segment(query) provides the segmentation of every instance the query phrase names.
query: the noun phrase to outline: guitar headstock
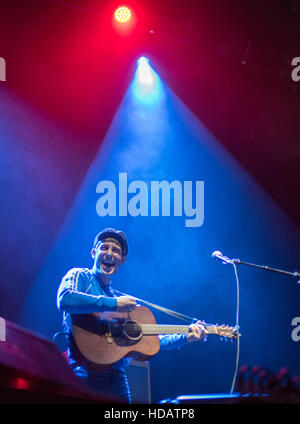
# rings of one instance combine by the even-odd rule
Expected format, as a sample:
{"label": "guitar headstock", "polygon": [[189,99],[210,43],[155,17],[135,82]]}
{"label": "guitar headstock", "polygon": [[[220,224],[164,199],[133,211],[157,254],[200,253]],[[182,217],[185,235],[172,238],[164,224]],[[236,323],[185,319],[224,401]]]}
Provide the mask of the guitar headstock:
{"label": "guitar headstock", "polygon": [[237,339],[237,337],[241,335],[237,328],[235,327],[230,326],[226,325],[222,324],[224,325],[216,325],[216,334],[222,337],[227,338],[233,339]]}

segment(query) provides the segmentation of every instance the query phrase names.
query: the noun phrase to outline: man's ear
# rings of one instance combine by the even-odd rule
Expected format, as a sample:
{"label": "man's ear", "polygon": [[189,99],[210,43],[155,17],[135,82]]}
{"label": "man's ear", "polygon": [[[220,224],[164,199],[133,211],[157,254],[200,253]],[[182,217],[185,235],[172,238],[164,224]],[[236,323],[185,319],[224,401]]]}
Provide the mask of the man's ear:
{"label": "man's ear", "polygon": [[127,258],[127,256],[123,256],[121,260],[121,263],[124,264]]}
{"label": "man's ear", "polygon": [[91,250],[91,255],[94,260],[95,257],[95,252],[96,252],[94,248]]}

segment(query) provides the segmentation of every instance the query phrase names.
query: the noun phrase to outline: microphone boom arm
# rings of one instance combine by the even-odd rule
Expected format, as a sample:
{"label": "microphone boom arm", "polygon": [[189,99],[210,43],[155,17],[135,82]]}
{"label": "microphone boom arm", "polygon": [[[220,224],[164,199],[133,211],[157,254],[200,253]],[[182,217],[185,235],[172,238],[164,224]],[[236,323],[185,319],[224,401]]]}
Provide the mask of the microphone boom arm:
{"label": "microphone boom arm", "polygon": [[298,279],[297,284],[300,284],[300,273],[296,271],[294,272],[292,272],[280,269],[270,267],[266,265],[260,265],[247,262],[243,261],[239,259],[232,259],[232,262],[236,264],[240,265],[240,264],[249,266],[267,271],[272,272],[281,273],[279,274],[287,275],[294,278]]}

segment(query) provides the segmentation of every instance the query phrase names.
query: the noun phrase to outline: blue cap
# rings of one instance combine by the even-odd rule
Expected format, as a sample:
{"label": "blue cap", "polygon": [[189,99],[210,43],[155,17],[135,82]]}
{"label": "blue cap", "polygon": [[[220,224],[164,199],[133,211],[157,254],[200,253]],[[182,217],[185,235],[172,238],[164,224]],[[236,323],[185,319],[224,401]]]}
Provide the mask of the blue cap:
{"label": "blue cap", "polygon": [[125,235],[122,231],[113,229],[114,228],[106,228],[97,234],[94,240],[94,241],[93,247],[95,248],[100,241],[103,241],[108,238],[112,238],[117,240],[120,244],[122,248],[122,250],[123,256],[127,256],[128,250],[128,244],[127,239]]}

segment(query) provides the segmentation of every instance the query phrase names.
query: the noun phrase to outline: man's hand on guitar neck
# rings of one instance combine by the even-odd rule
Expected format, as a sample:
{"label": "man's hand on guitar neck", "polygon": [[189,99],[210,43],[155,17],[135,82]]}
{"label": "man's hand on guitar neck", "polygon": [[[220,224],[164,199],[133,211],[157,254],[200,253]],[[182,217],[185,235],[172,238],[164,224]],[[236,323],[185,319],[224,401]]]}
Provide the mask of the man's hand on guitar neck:
{"label": "man's hand on guitar neck", "polygon": [[129,312],[133,310],[137,305],[136,301],[133,297],[127,296],[119,296],[121,297],[117,297],[117,312]]}
{"label": "man's hand on guitar neck", "polygon": [[188,334],[187,335],[187,341],[190,342],[194,342],[199,341],[205,339],[208,334],[208,332],[202,324],[201,321],[196,322],[198,323],[192,324],[189,326],[190,330]]}

